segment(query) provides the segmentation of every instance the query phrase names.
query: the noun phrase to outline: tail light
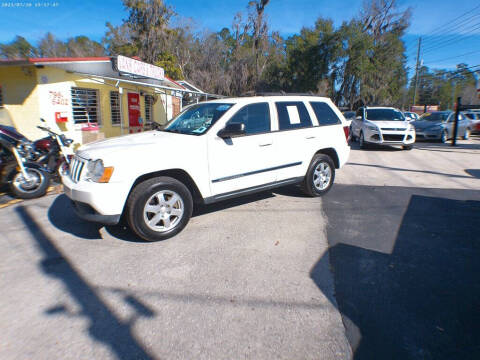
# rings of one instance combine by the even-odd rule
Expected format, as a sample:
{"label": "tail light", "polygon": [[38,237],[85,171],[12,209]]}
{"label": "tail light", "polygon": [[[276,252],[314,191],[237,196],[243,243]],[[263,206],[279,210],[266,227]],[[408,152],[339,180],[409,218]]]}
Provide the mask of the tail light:
{"label": "tail light", "polygon": [[347,143],[349,140],[349,134],[350,136],[349,131],[350,133],[349,128],[348,126],[344,126],[343,128],[345,136]]}

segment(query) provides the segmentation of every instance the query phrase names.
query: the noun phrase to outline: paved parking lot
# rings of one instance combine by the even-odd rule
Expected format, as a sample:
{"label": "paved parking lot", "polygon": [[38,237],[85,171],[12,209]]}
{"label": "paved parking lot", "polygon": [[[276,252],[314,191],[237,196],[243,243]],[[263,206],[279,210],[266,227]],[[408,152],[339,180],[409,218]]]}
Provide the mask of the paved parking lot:
{"label": "paved parking lot", "polygon": [[65,195],[51,195],[41,199],[22,202],[0,209],[0,300],[0,359],[101,358],[138,359],[273,359],[370,359],[374,358],[423,359],[476,358],[479,354],[479,264],[478,230],[480,207],[480,138],[474,138],[455,148],[440,144],[419,143],[413,151],[398,151],[393,148],[358,149],[354,143],[349,164],[338,172],[334,189],[323,199],[306,198],[295,188],[287,188],[201,208],[184,231],[173,239],[156,243],[138,242],[129,231],[121,227],[102,227],[76,219]]}

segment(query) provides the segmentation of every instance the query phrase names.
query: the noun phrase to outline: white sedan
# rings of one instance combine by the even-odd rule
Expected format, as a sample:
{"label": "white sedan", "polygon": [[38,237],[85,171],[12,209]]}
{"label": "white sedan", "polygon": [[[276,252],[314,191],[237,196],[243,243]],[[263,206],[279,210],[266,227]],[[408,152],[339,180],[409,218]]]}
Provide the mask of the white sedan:
{"label": "white sedan", "polygon": [[397,109],[389,107],[363,107],[357,110],[356,116],[351,125],[351,134],[353,140],[359,139],[360,148],[365,148],[368,144],[391,145],[402,145],[404,149],[408,150],[412,149],[415,139],[415,128],[405,118],[402,112]]}

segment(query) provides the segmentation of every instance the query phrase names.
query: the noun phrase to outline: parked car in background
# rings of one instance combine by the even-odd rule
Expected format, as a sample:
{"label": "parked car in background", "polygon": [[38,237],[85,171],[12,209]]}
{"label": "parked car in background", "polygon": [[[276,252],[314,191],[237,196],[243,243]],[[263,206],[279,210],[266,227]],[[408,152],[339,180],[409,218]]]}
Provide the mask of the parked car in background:
{"label": "parked car in background", "polygon": [[362,107],[356,111],[356,116],[351,125],[351,136],[354,141],[358,138],[361,148],[365,148],[368,144],[393,145],[402,145],[403,149],[408,150],[412,149],[415,139],[415,128],[407,122],[401,110],[389,107]]}
{"label": "parked car in background", "polygon": [[470,121],[470,125],[471,133],[480,133],[480,111],[469,111],[467,110],[464,114]]}
{"label": "parked car in background", "polygon": [[349,157],[348,127],[342,114],[328,98],[309,96],[266,96],[260,97],[228,98],[191,105],[163,127],[147,132],[109,139],[82,146],[75,155],[70,168],[61,175],[65,193],[73,202],[77,214],[87,220],[116,225],[123,215],[130,227],[139,237],[151,241],[166,239],[180,232],[187,224],[191,216],[194,202],[210,203],[290,184],[299,184],[308,196],[320,196],[328,192],[334,182],[335,170],[345,164]]}
{"label": "parked car in background", "polygon": [[407,121],[415,121],[419,119],[419,115],[417,113],[413,112],[404,112],[404,115]]}
{"label": "parked car in background", "polygon": [[347,123],[349,127],[352,121],[355,117],[356,113],[355,111],[344,111],[343,114],[347,122]]}
{"label": "parked car in background", "polygon": [[[451,111],[437,111],[433,112],[423,113],[419,120],[411,123],[415,127],[417,139],[426,140],[438,140],[443,143],[454,137],[454,127],[455,113]],[[457,137],[461,137],[465,140],[469,138],[471,129],[470,121],[467,118],[463,113],[459,113],[459,120],[457,132]]]}

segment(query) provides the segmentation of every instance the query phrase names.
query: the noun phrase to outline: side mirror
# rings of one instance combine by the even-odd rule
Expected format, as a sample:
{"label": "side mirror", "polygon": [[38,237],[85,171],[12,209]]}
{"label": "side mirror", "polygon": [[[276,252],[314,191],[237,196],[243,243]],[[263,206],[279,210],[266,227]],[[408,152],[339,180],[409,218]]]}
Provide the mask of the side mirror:
{"label": "side mirror", "polygon": [[229,123],[222,129],[216,135],[223,139],[243,135],[245,134],[245,124],[241,123]]}
{"label": "side mirror", "polygon": [[362,121],[362,116],[356,116],[355,119],[359,121]]}

